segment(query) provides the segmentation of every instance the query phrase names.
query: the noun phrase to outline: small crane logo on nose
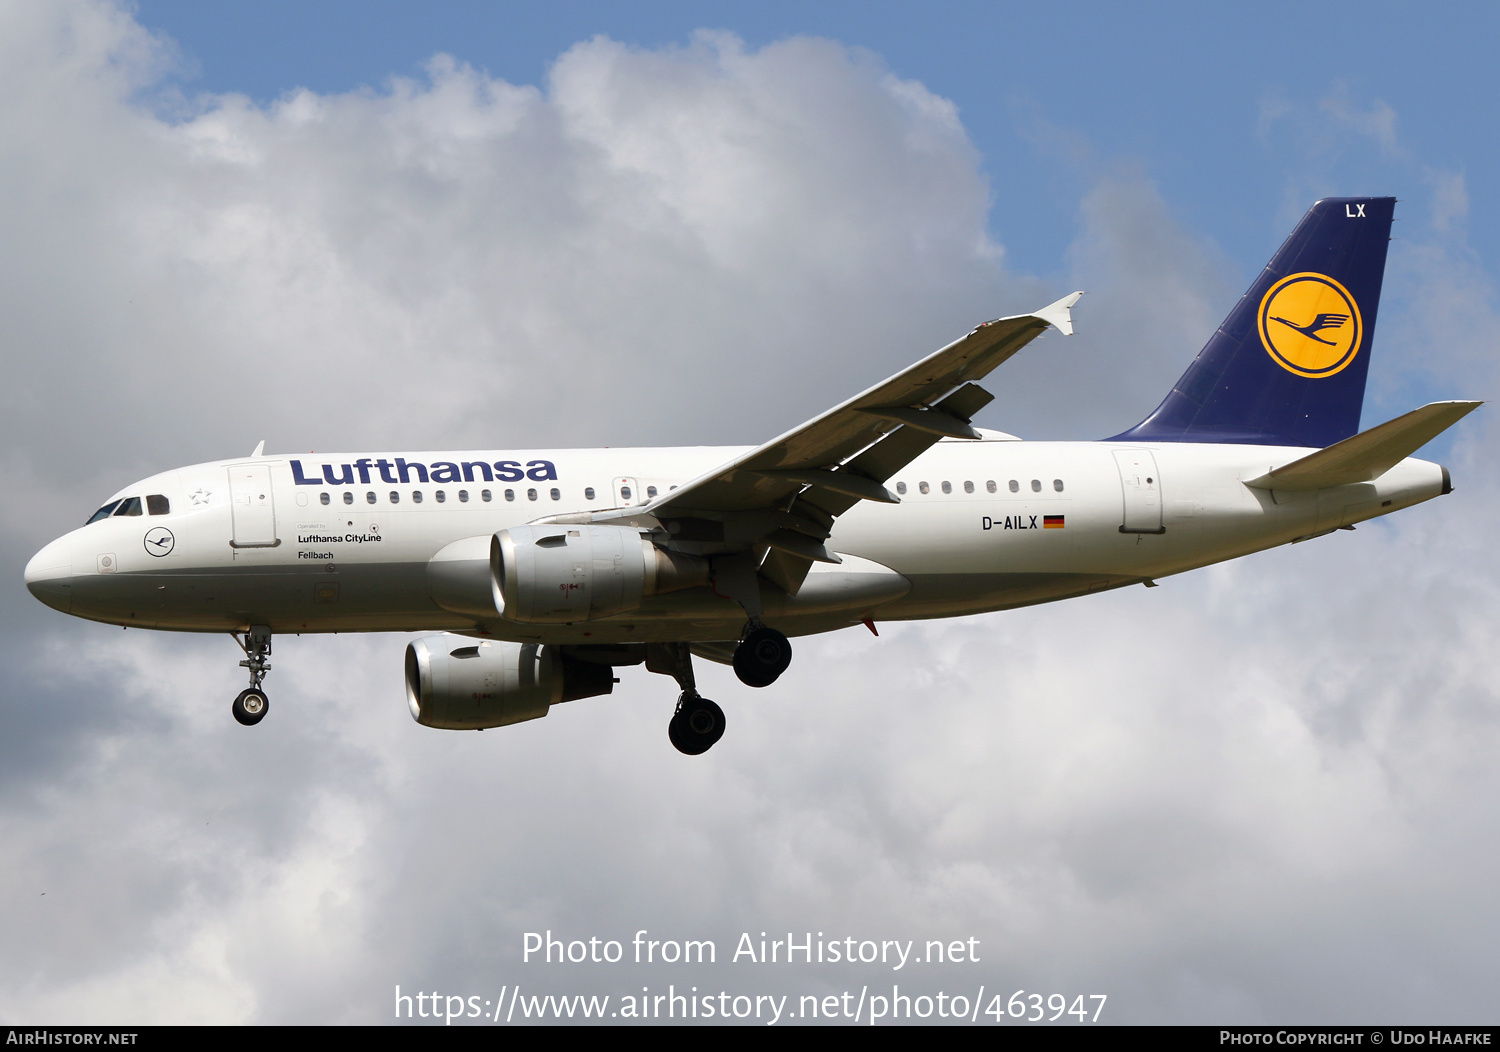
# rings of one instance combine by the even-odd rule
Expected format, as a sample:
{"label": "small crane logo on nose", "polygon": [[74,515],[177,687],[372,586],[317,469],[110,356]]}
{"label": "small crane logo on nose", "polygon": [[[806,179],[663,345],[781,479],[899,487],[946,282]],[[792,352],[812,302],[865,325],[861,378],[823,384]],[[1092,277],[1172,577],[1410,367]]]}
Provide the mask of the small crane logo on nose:
{"label": "small crane logo on nose", "polygon": [[155,527],[148,531],[144,538],[144,547],[149,554],[156,557],[164,557],[172,551],[175,543],[175,538],[171,531],[164,527]]}

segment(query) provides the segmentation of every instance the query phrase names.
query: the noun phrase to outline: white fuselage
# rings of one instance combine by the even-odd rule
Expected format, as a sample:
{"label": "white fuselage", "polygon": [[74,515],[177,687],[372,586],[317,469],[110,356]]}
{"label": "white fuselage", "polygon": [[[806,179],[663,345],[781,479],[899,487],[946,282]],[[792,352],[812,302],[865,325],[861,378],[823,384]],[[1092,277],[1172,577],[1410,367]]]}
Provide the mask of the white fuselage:
{"label": "white fuselage", "polygon": [[[152,476],[122,490],[116,498],[165,496],[169,512],[106,517],[64,535],[35,555],[27,569],[27,585],[48,604],[73,615],[123,625],[185,631],[244,631],[253,623],[280,632],[476,630],[476,621],[440,607],[430,595],[427,562],[448,545],[550,516],[641,504],[729,461],[741,448],[670,448],[263,457],[194,465]],[[790,636],[830,630],[871,618],[885,620],[955,616],[1055,600],[1164,576],[1289,542],[1425,501],[1446,491],[1442,467],[1409,458],[1373,482],[1295,493],[1249,488],[1243,483],[1311,452],[1295,448],[1182,443],[1032,442],[988,439],[940,442],[886,483],[903,495],[900,505],[862,503],[837,519],[828,550],[887,566],[910,582],[909,592],[866,608],[802,611],[784,597],[766,596],[766,620]],[[632,613],[569,625],[484,624],[487,635],[560,643],[737,639],[744,610],[709,587],[651,597]]]}

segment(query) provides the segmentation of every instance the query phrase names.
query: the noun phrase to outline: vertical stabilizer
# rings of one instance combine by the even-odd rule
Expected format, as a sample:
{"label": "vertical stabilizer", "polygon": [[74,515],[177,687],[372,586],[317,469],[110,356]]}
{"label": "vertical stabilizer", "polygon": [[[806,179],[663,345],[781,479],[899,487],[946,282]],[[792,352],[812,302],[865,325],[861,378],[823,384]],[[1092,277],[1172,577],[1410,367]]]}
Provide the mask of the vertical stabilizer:
{"label": "vertical stabilizer", "polygon": [[1358,431],[1395,198],[1325,198],[1314,205],[1152,415],[1112,440],[1242,443],[1320,447],[1348,438]]}

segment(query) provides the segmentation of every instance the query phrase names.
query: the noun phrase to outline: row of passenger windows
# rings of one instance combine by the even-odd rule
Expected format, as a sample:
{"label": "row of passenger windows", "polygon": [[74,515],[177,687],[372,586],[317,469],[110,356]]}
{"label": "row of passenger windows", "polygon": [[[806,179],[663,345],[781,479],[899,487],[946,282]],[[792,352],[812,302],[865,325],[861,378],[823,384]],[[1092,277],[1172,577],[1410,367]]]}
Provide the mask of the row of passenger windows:
{"label": "row of passenger windows", "polygon": [[[471,500],[470,492],[464,488],[456,491],[458,502],[465,503]],[[494,493],[489,489],[479,490],[479,499],[484,502],[494,501]],[[412,503],[421,504],[424,500],[424,491],[414,490],[409,495]],[[397,504],[402,501],[401,491],[393,490],[388,493],[388,503]],[[540,499],[539,490],[529,487],[525,492],[526,500],[535,501]],[[364,496],[367,504],[377,504],[380,496],[374,491],[367,491]],[[438,504],[447,502],[446,490],[436,490],[432,497]],[[345,490],[342,495],[343,504],[354,504],[356,500],[354,492]],[[502,494],[504,500],[514,502],[517,498],[517,490],[505,489]],[[561,490],[552,487],[547,493],[553,501],[561,501]],[[320,503],[327,506],[332,502],[331,494],[325,491],[319,494]],[[594,491],[589,487],[586,491],[586,499],[594,500]]]}
{"label": "row of passenger windows", "polygon": [[[535,488],[528,488],[523,491],[525,500],[534,501],[542,500],[542,492]],[[501,491],[501,497],[508,502],[516,501],[520,495],[517,490],[508,488]],[[493,490],[483,489],[477,492],[481,502],[491,502],[496,498]],[[398,504],[404,499],[400,490],[390,490],[387,497],[389,504]],[[408,496],[412,503],[421,504],[424,500],[424,490],[412,490]],[[370,490],[363,495],[366,504],[378,504],[380,498],[376,491]],[[472,494],[466,489],[458,489],[456,493],[457,500],[462,503],[470,502]],[[348,506],[357,502],[354,491],[343,491],[342,502]],[[632,500],[632,488],[623,485],[620,489],[620,498],[627,503]],[[433,492],[433,499],[438,503],[444,503],[448,500],[447,491],[439,489]],[[561,501],[561,489],[554,487],[545,491],[552,501]],[[330,505],[334,499],[329,492],[325,491],[319,494],[320,504]],[[658,486],[648,485],[646,489],[646,499],[655,499],[658,495]],[[584,493],[585,500],[592,501],[597,499],[595,487],[586,487]]]}
{"label": "row of passenger windows", "polygon": [[[143,514],[142,498],[136,496],[108,503],[93,514],[85,525],[112,516],[139,516]],[[151,516],[166,515],[170,513],[170,503],[166,495],[152,494],[145,497],[145,509]]]}
{"label": "row of passenger windows", "polygon": [[[1031,479],[1030,488],[1032,492],[1039,493],[1043,491],[1043,482],[1038,479]],[[1009,493],[1019,493],[1021,488],[1019,480],[1011,479],[1008,483]],[[963,493],[972,494],[976,491],[974,482],[967,480],[962,483]],[[946,480],[939,483],[942,494],[952,494],[953,484]],[[1054,491],[1060,493],[1066,488],[1062,479],[1054,479],[1051,484]],[[998,492],[997,482],[989,479],[985,484],[986,492],[993,494]],[[920,481],[917,485],[920,493],[925,495],[932,491],[928,482]],[[907,483],[898,481],[896,488],[897,495],[905,495],[907,491]]]}

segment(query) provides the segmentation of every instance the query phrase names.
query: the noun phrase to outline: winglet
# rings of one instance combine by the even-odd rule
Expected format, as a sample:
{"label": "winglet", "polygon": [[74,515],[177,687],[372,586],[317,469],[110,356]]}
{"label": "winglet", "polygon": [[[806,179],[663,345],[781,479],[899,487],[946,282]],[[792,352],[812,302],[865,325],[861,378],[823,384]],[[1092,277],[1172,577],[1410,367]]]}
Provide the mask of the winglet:
{"label": "winglet", "polygon": [[253,458],[257,458],[263,455],[265,445],[265,441],[263,438],[257,445],[254,450],[250,455]]}
{"label": "winglet", "polygon": [[1065,335],[1072,335],[1074,331],[1070,311],[1071,307],[1085,294],[1081,291],[1076,291],[1035,312],[1032,316],[1039,318],[1056,328]]}

